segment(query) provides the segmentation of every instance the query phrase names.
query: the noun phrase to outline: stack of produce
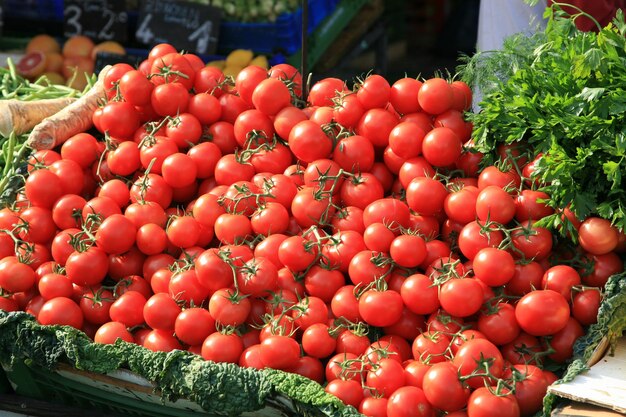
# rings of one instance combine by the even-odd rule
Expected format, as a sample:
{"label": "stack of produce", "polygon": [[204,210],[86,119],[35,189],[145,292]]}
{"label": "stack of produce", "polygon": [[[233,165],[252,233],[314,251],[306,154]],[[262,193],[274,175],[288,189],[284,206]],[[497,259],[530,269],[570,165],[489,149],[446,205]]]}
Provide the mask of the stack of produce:
{"label": "stack of produce", "polygon": [[42,76],[46,76],[53,84],[66,84],[73,88],[81,90],[87,86],[88,80],[94,73],[96,55],[100,52],[104,52],[125,55],[125,47],[114,41],[107,41],[96,44],[88,37],[80,35],[72,36],[61,45],[54,37],[44,34],[33,37],[27,44],[25,54],[16,66],[20,75],[33,81]]}
{"label": "stack of produce", "polygon": [[211,5],[222,9],[224,14],[223,18],[228,21],[243,22],[274,22],[280,14],[294,12],[301,3],[297,0],[240,0],[234,1],[212,0],[193,0],[194,2]]}
{"label": "stack of produce", "polygon": [[[200,356],[208,368],[223,362],[259,370],[249,388],[296,393],[275,382],[283,372],[299,374],[323,385],[325,391],[367,416],[407,416],[529,416],[539,411],[548,385],[558,378],[553,372],[572,358],[574,342],[595,322],[609,276],[623,274],[624,233],[600,217],[576,218],[566,207],[551,207],[535,162],[513,146],[499,146],[491,165],[471,145],[472,125],[462,118],[473,98],[468,85],[461,81],[401,79],[392,84],[379,75],[369,75],[350,92],[342,80],[327,77],[311,87],[306,105],[301,101],[302,77],[294,67],[283,64],[267,69],[246,66],[231,83],[218,69],[206,66],[194,55],[177,53],[171,45],[155,46],[138,70],[121,63],[102,73],[98,85],[108,103],[91,112],[98,95],[89,95],[74,105],[96,129],[75,134],[72,117],[54,136],[37,127],[28,141],[37,150],[29,160],[29,174],[13,205],[0,210],[0,309],[30,312],[42,325],[66,325],[84,331],[96,344],[79,343],[66,357],[90,370],[109,371],[111,364],[94,365],[93,358],[111,351],[92,347],[118,342],[112,348],[140,345],[152,351],[188,350],[173,374],[157,373],[170,395],[200,398],[203,394],[189,388],[194,378],[180,376],[186,370],[195,370]],[[570,220],[579,244],[536,223],[546,217]],[[353,413],[307,386],[308,401],[331,406],[329,413]],[[4,318],[2,348],[16,354],[9,338],[15,321]],[[111,363],[141,372],[143,362],[119,355]],[[59,346],[73,343],[56,335]],[[77,360],[89,354],[92,361]]]}

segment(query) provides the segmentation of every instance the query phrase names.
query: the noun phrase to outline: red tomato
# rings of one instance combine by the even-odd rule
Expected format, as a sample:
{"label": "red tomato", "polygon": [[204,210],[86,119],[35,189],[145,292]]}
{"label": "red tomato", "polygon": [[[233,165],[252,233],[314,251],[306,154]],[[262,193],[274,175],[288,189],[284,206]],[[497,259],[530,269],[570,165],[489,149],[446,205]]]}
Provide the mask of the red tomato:
{"label": "red tomato", "polygon": [[496,395],[491,391],[495,388],[480,387],[474,391],[468,399],[467,408],[468,416],[476,416],[476,417],[492,415],[494,410],[498,410],[498,416],[507,417],[520,417],[520,409],[515,396],[511,393],[504,395]]}
{"label": "red tomato", "polygon": [[503,224],[509,223],[515,215],[515,202],[508,192],[497,186],[488,186],[481,189],[477,197],[476,204],[476,213],[479,219],[486,222],[488,220]]}
{"label": "red tomato", "polygon": [[203,359],[210,360],[216,362],[238,363],[241,355],[244,349],[241,337],[234,333],[230,334],[225,334],[218,332],[210,334],[203,342],[201,352]]}
{"label": "red tomato", "polygon": [[399,293],[391,290],[384,291],[368,290],[363,293],[359,299],[359,311],[360,315],[368,324],[379,327],[390,326],[399,320],[402,314],[403,304],[402,298]]}
{"label": "red tomato", "polygon": [[144,306],[143,311],[144,319],[147,325],[154,329],[159,329],[163,330],[174,331],[175,322],[182,310],[175,300],[165,293],[157,293],[148,298]]}
{"label": "red tomato", "polygon": [[108,102],[103,108],[99,123],[103,131],[106,132],[114,138],[119,139],[127,139],[132,138],[135,131],[139,128],[140,122],[139,114],[132,103],[119,101],[120,102]]}
{"label": "red tomato", "polygon": [[397,124],[399,120],[397,116],[384,109],[378,108],[373,108],[366,111],[361,118],[356,128],[356,132],[357,134],[367,138],[376,148],[385,148],[389,143],[389,137],[391,132]]}
{"label": "red tomato", "polygon": [[369,204],[364,211],[363,218],[364,224],[366,227],[373,223],[382,223],[387,225],[394,230],[399,227],[407,228],[410,223],[410,211],[408,206],[403,202],[394,198],[385,198]]}
{"label": "red tomato", "polygon": [[66,325],[71,326],[77,329],[81,329],[83,325],[83,314],[79,306],[71,299],[64,297],[57,297],[46,301],[42,306],[37,316],[37,320],[44,325]]}
{"label": "red tomato", "polygon": [[400,266],[407,268],[414,268],[421,264],[427,255],[426,245],[424,239],[417,235],[402,235],[395,238],[391,243],[390,249],[389,249],[391,258]]}
{"label": "red tomato", "polygon": [[128,291],[121,295],[111,306],[109,313],[112,321],[120,322],[129,327],[137,326],[144,323],[143,310],[147,300],[142,294],[136,291]]}
{"label": "red tomato", "polygon": [[313,85],[309,91],[308,100],[312,106],[329,106],[333,105],[331,100],[338,92],[342,92],[347,89],[346,84],[341,80],[337,78],[324,78]]}
{"label": "red tomato", "polygon": [[328,325],[322,323],[318,323],[310,326],[305,330],[302,336],[302,346],[305,353],[316,358],[324,358],[329,356],[334,352],[337,345],[336,339],[330,335]]}
{"label": "red tomato", "polygon": [[40,169],[31,172],[25,182],[25,195],[32,205],[44,208],[51,209],[55,203],[64,193],[64,188],[62,182],[56,174],[49,170],[45,169]]}
{"label": "red tomato", "polygon": [[480,310],[483,302],[483,293],[482,286],[478,283],[476,279],[468,278],[452,278],[444,283],[440,288],[439,299],[442,308],[453,316],[462,317],[467,317],[474,314]]}
{"label": "red tomato", "polygon": [[221,85],[225,79],[225,77],[221,70],[215,67],[206,66],[196,71],[194,82],[194,90],[197,94],[208,93],[218,98],[223,95],[223,88]]}
{"label": "red tomato", "polygon": [[549,342],[552,349],[555,351],[548,356],[549,358],[559,363],[563,363],[572,357],[573,353],[573,346],[577,339],[585,334],[584,329],[576,319],[570,316],[564,328],[553,334]]}
{"label": "red tomato", "polygon": [[11,293],[26,291],[35,285],[37,277],[34,270],[28,265],[19,261],[16,257],[10,256],[0,260],[0,288]]}
{"label": "red tomato", "polygon": [[433,364],[446,361],[448,353],[448,347],[451,341],[450,338],[443,333],[431,331],[424,332],[414,339],[412,346],[413,359],[429,364]]}
{"label": "red tomato", "polygon": [[619,235],[616,228],[607,220],[596,217],[590,217],[581,224],[578,230],[578,234],[579,242],[583,249],[588,252],[595,255],[601,255],[609,253],[615,249],[619,240]]}
{"label": "red tomato", "polygon": [[359,87],[356,95],[360,103],[365,109],[380,108],[384,108],[387,104],[390,98],[391,88],[387,80],[381,76],[376,74],[372,74],[365,79]]}
{"label": "red tomato", "polygon": [[381,397],[365,397],[359,405],[358,410],[360,413],[369,417],[387,417],[387,411],[388,399]]}
{"label": "red tomato", "polygon": [[515,308],[509,304],[500,303],[493,307],[493,311],[485,311],[480,314],[477,327],[479,331],[483,333],[486,338],[497,345],[504,345],[514,341],[519,335],[521,330],[517,322],[515,315]]}
{"label": "red tomato", "polygon": [[181,83],[168,83],[156,86],[152,92],[150,102],[155,112],[160,116],[169,116],[173,117],[178,114],[186,112],[189,104],[189,94],[186,88]]}
{"label": "red tomato", "polygon": [[299,160],[310,163],[318,159],[326,158],[331,154],[333,146],[331,138],[324,132],[320,126],[310,120],[305,120],[298,123],[292,128],[288,138],[289,146],[292,152]]}
{"label": "red tomato", "polygon": [[96,242],[97,246],[109,254],[121,254],[127,252],[134,245],[137,231],[131,220],[121,214],[113,214],[105,219],[99,227],[96,233]]}
{"label": "red tomato", "polygon": [[166,131],[166,136],[175,142],[179,149],[185,149],[194,144],[198,143],[202,134],[202,127],[197,117],[190,113],[181,112],[174,117],[166,126],[165,133]]}
{"label": "red tomato", "polygon": [[516,375],[517,380],[515,383],[515,392],[514,394],[519,406],[521,416],[531,416],[540,411],[543,407],[543,399],[547,390],[548,384],[541,369],[532,365],[519,364],[514,366],[505,372],[505,377]]}
{"label": "red tomato", "polygon": [[389,101],[395,110],[401,114],[415,113],[421,110],[418,100],[418,94],[419,90],[422,86],[422,82],[413,78],[404,77],[398,80],[391,86]]}
{"label": "red tomato", "polygon": [[101,325],[96,332],[94,338],[94,343],[111,344],[115,343],[117,339],[120,339],[130,343],[134,343],[134,338],[132,334],[127,330],[126,326],[122,323],[110,321]]}
{"label": "red tomato", "polygon": [[267,70],[259,66],[253,65],[249,65],[238,73],[235,80],[235,89],[243,100],[250,105],[253,104],[252,98],[254,90],[264,80],[268,78]]}
{"label": "red tomato", "polygon": [[411,181],[407,188],[406,194],[407,202],[410,208],[420,214],[425,215],[433,215],[443,211],[444,202],[448,192],[440,182],[434,179],[426,177],[417,177]]}
{"label": "red tomato", "polygon": [[338,123],[343,127],[347,129],[354,129],[365,111],[366,110],[356,95],[351,94],[340,98],[339,102],[334,106],[333,113],[333,120]]}
{"label": "red tomato", "polygon": [[624,267],[623,261],[621,259],[614,251],[603,255],[594,255],[590,257],[593,262],[593,269],[591,273],[585,274],[581,271],[582,279],[584,284],[590,286],[603,287],[606,283],[611,275],[616,274],[622,271]]}
{"label": "red tomato", "polygon": [[422,386],[423,391],[429,403],[434,407],[444,411],[450,412],[460,410],[466,406],[470,395],[470,390],[459,380],[457,368],[450,362],[435,363],[425,374]]}
{"label": "red tomato", "polygon": [[589,289],[582,291],[575,294],[572,303],[572,316],[581,324],[587,326],[597,322],[598,311],[602,298],[600,291],[593,289]]}
{"label": "red tomato", "polygon": [[373,392],[382,396],[388,398],[397,390],[404,386],[405,380],[404,370],[402,366],[398,361],[393,359],[384,358],[377,362],[377,366],[368,371],[367,374],[365,383],[367,387],[373,390]]}
{"label": "red tomato", "polygon": [[465,225],[461,231],[458,238],[458,243],[461,253],[471,261],[481,249],[488,247],[497,247],[503,240],[502,232],[498,230],[496,226],[492,224],[488,226],[479,221],[474,221]]}
{"label": "red tomato", "polygon": [[495,287],[504,285],[512,279],[515,273],[515,262],[512,255],[505,250],[489,247],[480,250],[473,259],[472,265],[475,277],[491,287]]}
{"label": "red tomato", "polygon": [[345,404],[357,408],[363,399],[363,389],[360,383],[354,380],[350,380],[334,379],[328,383],[325,389],[326,392],[338,398]]}
{"label": "red tomato", "polygon": [[250,299],[246,297],[242,297],[233,290],[227,289],[221,289],[214,292],[211,296],[209,302],[209,312],[215,321],[225,326],[237,326],[244,323],[250,312],[251,306]]}
{"label": "red tomato", "polygon": [[550,290],[539,290],[528,293],[519,300],[516,306],[516,317],[521,328],[526,332],[535,336],[541,336],[554,334],[566,326],[570,314],[570,310],[568,302],[560,293]]}
{"label": "red tomato", "polygon": [[291,105],[291,94],[284,82],[276,78],[269,78],[260,82],[255,88],[252,95],[251,100],[255,107],[263,113],[270,116],[276,115],[281,110],[286,107]]}
{"label": "red tomato", "polygon": [[158,351],[169,352],[173,350],[178,350],[182,349],[182,345],[180,343],[169,330],[156,329],[149,332],[145,337],[143,341],[142,346],[150,350],[154,351]]}
{"label": "red tomato", "polygon": [[152,60],[152,65],[150,70],[151,76],[151,82],[157,86],[166,83],[180,83],[187,90],[191,89],[194,85],[195,71],[190,62],[182,55],[176,52],[170,52]]}
{"label": "red tomato", "polygon": [[293,367],[300,357],[300,347],[297,341],[291,337],[278,335],[273,335],[265,339],[261,342],[260,355],[261,361],[268,367],[275,369],[287,369]]}
{"label": "red tomato", "polygon": [[75,251],[68,256],[65,266],[67,277],[75,284],[82,286],[91,286],[99,284],[103,280],[107,274],[109,266],[109,261],[107,255],[103,250],[96,246],[93,246],[82,252]]}
{"label": "red tomato", "polygon": [[573,268],[567,265],[557,265],[546,270],[542,279],[542,288],[545,289],[553,290],[559,293],[567,300],[571,300],[572,291],[572,287],[576,286],[581,284],[581,278],[577,271]]}
{"label": "red tomato", "polygon": [[478,373],[483,373],[487,370],[494,378],[498,378],[502,376],[504,368],[504,359],[497,346],[487,339],[477,338],[466,342],[460,347],[451,363],[458,368],[460,377],[470,377],[465,381],[471,388],[479,388],[489,382],[495,381],[491,378],[480,376],[470,376]]}
{"label": "red tomato", "polygon": [[452,108],[454,101],[454,95],[451,87],[446,80],[439,78],[432,78],[425,81],[418,91],[418,102],[421,108],[427,113],[434,115],[440,114]]}
{"label": "red tomato", "polygon": [[427,161],[434,166],[441,167],[446,167],[454,164],[461,154],[462,148],[462,144],[461,140],[453,130],[447,127],[435,127],[424,136],[422,146],[422,153]]}

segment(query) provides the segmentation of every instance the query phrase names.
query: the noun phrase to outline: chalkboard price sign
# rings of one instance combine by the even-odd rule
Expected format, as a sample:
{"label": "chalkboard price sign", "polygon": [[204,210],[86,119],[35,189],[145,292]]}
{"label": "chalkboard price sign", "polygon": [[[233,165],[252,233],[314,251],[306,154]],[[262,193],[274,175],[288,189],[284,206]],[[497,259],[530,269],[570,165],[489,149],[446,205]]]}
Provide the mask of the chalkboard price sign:
{"label": "chalkboard price sign", "polygon": [[99,41],[104,41],[111,40],[123,43],[127,41],[128,33],[128,18],[125,0],[65,0],[64,13],[64,36],[68,38],[75,35],[84,35]]}
{"label": "chalkboard price sign", "polygon": [[199,54],[214,54],[216,50],[221,16],[221,9],[211,6],[175,0],[142,0],[140,10],[136,34],[136,39],[147,46],[162,43],[170,43],[178,49]]}

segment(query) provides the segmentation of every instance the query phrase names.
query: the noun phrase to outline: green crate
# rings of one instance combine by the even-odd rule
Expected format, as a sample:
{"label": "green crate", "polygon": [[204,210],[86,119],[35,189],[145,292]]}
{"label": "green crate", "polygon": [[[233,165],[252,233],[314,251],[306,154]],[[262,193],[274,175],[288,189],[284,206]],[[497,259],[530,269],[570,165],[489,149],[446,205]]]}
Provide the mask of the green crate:
{"label": "green crate", "polygon": [[0,51],[18,51],[23,52],[25,49],[30,39],[30,38],[19,37],[5,36],[0,36]]}
{"label": "green crate", "polygon": [[[341,0],[333,13],[324,20],[307,40],[308,44],[307,47],[308,51],[307,58],[307,68],[311,69],[324,53],[333,43],[364,6],[368,4],[371,0]],[[301,49],[288,58],[288,62],[292,65],[298,68],[301,63],[302,51]]]}
{"label": "green crate", "polygon": [[[138,417],[219,417],[218,415],[206,413],[195,403],[182,399],[175,402],[165,402],[155,391],[149,382],[127,371],[120,371],[111,375],[102,375],[78,370],[66,365],[54,371],[50,371],[23,361],[17,361],[12,367],[2,364],[8,378],[14,385],[16,393],[22,396],[59,404],[69,405],[88,410],[97,410],[116,415]],[[241,415],[250,417],[281,417],[289,415],[269,405],[264,409]]]}

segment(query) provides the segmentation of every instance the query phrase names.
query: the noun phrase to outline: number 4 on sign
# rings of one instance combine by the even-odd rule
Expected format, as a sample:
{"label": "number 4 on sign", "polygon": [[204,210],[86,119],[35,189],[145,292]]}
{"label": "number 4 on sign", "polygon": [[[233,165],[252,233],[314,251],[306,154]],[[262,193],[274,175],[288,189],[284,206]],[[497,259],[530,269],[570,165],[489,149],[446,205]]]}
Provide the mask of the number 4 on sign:
{"label": "number 4 on sign", "polygon": [[208,50],[208,46],[210,41],[216,39],[210,36],[212,28],[212,21],[207,21],[193,32],[189,35],[188,40],[192,42],[196,41],[196,52],[203,54]]}
{"label": "number 4 on sign", "polygon": [[150,44],[154,37],[154,33],[151,30],[149,25],[152,18],[152,14],[147,14],[141,24],[138,28],[136,32],[136,38],[140,40],[143,44]]}

